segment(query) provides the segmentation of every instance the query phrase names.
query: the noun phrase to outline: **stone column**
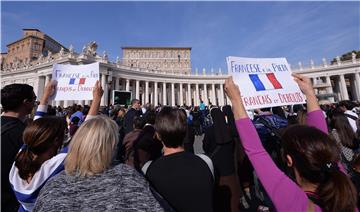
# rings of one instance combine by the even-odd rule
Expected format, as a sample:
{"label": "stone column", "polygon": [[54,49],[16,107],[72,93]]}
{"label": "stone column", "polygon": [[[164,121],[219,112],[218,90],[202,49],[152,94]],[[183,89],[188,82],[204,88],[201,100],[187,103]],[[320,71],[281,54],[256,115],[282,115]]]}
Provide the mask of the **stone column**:
{"label": "stone column", "polygon": [[219,102],[220,106],[224,106],[225,105],[224,102],[224,96],[223,83],[221,83],[220,86],[220,101]]}
{"label": "stone column", "polygon": [[184,103],[183,98],[183,84],[181,83],[179,83],[179,88],[180,90],[179,95],[180,93],[180,98],[179,105],[182,106],[183,106]]}
{"label": "stone column", "polygon": [[126,85],[125,89],[126,91],[130,91],[130,80],[128,79],[126,79]]}
{"label": "stone column", "polygon": [[158,92],[157,87],[158,89],[158,83],[156,82],[154,82],[154,106],[156,107],[158,104]]}
{"label": "stone column", "polygon": [[347,90],[345,78],[343,74],[340,75],[340,79],[341,87],[340,85],[341,91],[342,100],[349,100],[349,98]]}
{"label": "stone column", "polygon": [[195,106],[199,106],[200,101],[199,100],[199,84],[196,83],[196,87],[195,100],[194,102]]}
{"label": "stone column", "polygon": [[341,87],[340,76],[336,77],[338,78],[334,78],[335,85],[334,89],[334,93],[336,93],[337,99],[337,101],[341,101],[342,100],[341,91]]}
{"label": "stone column", "polygon": [[135,98],[138,99],[140,98],[139,87],[140,86],[139,83],[140,83],[139,80],[136,80],[136,85],[135,94]]}
{"label": "stone column", "polygon": [[187,87],[188,91],[187,89],[188,93],[188,100],[187,98],[188,101],[187,105],[190,106],[191,104],[191,99],[192,101],[191,94],[191,84],[189,83],[188,82]]}
{"label": "stone column", "polygon": [[163,95],[163,104],[162,102],[163,105],[167,105],[166,96],[167,96],[166,89],[166,84],[167,83],[163,82],[163,93],[162,91]]}
{"label": "stone column", "polygon": [[357,100],[360,101],[360,73],[356,72],[355,75],[355,81],[356,91],[358,95],[357,96]]}
{"label": "stone column", "polygon": [[[326,76],[326,84],[330,86],[331,87],[327,87],[326,89],[326,92],[329,94],[333,94],[334,92],[333,93],[333,88],[331,82],[330,76]],[[333,97],[329,97],[331,98],[327,98],[332,102],[336,102],[335,101]]]}
{"label": "stone column", "polygon": [[216,105],[216,98],[215,89],[215,85],[216,84],[212,83],[212,93],[211,100],[213,105]]}
{"label": "stone column", "polygon": [[171,106],[175,106],[175,92],[174,89],[175,91],[174,84],[175,83],[171,83]]}
{"label": "stone column", "polygon": [[47,84],[51,79],[51,75],[46,75],[45,78],[45,87]]}
{"label": "stone column", "polygon": [[106,104],[112,104],[112,91],[113,91],[115,87],[115,83],[113,78],[112,75],[108,75],[106,85],[107,83],[107,90],[104,90],[104,95],[106,91],[107,95]]}
{"label": "stone column", "polygon": [[311,81],[313,86],[316,84],[316,79],[314,78],[310,78]]}
{"label": "stone column", "polygon": [[44,88],[43,78],[42,76],[38,76],[35,80],[34,85],[34,92],[36,95],[38,99],[36,100],[40,100],[40,99],[42,96]]}
{"label": "stone column", "polygon": [[104,93],[101,99],[101,106],[106,106],[107,102],[106,103],[107,99],[107,92],[108,94],[106,80],[106,76],[105,74],[101,74],[101,85],[104,91]]}
{"label": "stone column", "polygon": [[118,77],[116,77],[115,82],[115,90],[119,90],[120,86],[119,83],[120,85],[120,78]]}
{"label": "stone column", "polygon": [[209,104],[208,99],[207,89],[207,85],[208,84],[204,83],[204,101],[205,105],[208,105]]}
{"label": "stone column", "polygon": [[63,107],[65,108],[69,106],[70,106],[70,104],[69,100],[64,100],[64,104]]}
{"label": "stone column", "polygon": [[149,103],[149,82],[147,81],[145,81],[145,104]]}

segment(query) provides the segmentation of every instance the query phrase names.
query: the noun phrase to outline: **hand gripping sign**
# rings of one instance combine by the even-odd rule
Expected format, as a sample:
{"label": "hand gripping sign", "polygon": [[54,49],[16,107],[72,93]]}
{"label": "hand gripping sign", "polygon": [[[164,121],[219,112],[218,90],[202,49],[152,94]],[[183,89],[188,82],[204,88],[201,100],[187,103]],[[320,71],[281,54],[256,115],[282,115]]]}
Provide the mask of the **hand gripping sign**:
{"label": "hand gripping sign", "polygon": [[233,76],[233,80],[239,87],[244,105],[247,110],[252,109],[297,104],[301,104],[305,103],[305,98],[297,84],[291,75],[291,70],[285,58],[253,58],[231,57],[227,57],[228,73]]}
{"label": "hand gripping sign", "polygon": [[85,65],[72,65],[54,64],[53,67],[52,79],[57,80],[57,85],[55,93],[52,100],[92,100],[93,97],[92,92],[94,86],[97,80],[99,80],[99,62]]}

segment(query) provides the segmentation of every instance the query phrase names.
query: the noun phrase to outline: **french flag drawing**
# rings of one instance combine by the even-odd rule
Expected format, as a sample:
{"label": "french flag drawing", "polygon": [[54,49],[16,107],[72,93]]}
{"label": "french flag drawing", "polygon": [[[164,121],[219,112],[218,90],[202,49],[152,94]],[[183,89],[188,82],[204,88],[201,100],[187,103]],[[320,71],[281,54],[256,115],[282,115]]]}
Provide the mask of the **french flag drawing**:
{"label": "french flag drawing", "polygon": [[86,78],[70,78],[69,85],[81,85],[85,84]]}
{"label": "french flag drawing", "polygon": [[281,89],[282,87],[282,86],[274,74],[275,73],[267,73],[265,74],[249,74],[250,79],[252,82],[256,90],[257,91],[272,90],[277,89]]}

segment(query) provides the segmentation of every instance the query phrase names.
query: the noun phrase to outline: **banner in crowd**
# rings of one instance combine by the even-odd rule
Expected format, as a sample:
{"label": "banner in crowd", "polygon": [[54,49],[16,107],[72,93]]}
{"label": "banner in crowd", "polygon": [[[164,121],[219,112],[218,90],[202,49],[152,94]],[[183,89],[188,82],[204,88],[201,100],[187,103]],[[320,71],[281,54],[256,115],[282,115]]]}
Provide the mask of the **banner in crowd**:
{"label": "banner in crowd", "polygon": [[52,79],[58,81],[55,94],[52,100],[92,100],[93,98],[92,91],[94,87],[97,80],[99,80],[99,62],[85,65],[72,65],[54,64],[53,67]]}
{"label": "banner in crowd", "polygon": [[301,104],[305,103],[305,98],[297,84],[291,75],[291,70],[287,62],[286,58],[253,58],[231,57],[227,57],[228,73],[232,76],[234,81],[239,87],[244,105],[247,110],[252,109],[297,104]]}

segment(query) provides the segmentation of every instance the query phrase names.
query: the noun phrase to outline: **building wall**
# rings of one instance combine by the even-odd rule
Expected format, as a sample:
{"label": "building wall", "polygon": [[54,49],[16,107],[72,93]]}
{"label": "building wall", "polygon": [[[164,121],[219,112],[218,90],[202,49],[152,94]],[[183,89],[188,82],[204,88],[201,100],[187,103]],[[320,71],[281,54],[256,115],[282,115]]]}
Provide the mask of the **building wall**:
{"label": "building wall", "polygon": [[56,53],[60,51],[62,45],[43,33],[37,30],[23,30],[23,38],[20,39],[12,43],[7,46],[8,48],[6,56],[4,56],[4,62],[3,67],[15,67],[21,64],[26,64],[38,59],[42,56],[47,56],[48,52]]}
{"label": "building wall", "polygon": [[134,67],[142,68],[157,71],[163,71],[167,73],[184,74],[190,74],[191,70],[191,60],[190,58],[191,48],[136,48],[138,47],[133,48],[129,47],[130,48],[123,48],[123,64],[127,66]]}

